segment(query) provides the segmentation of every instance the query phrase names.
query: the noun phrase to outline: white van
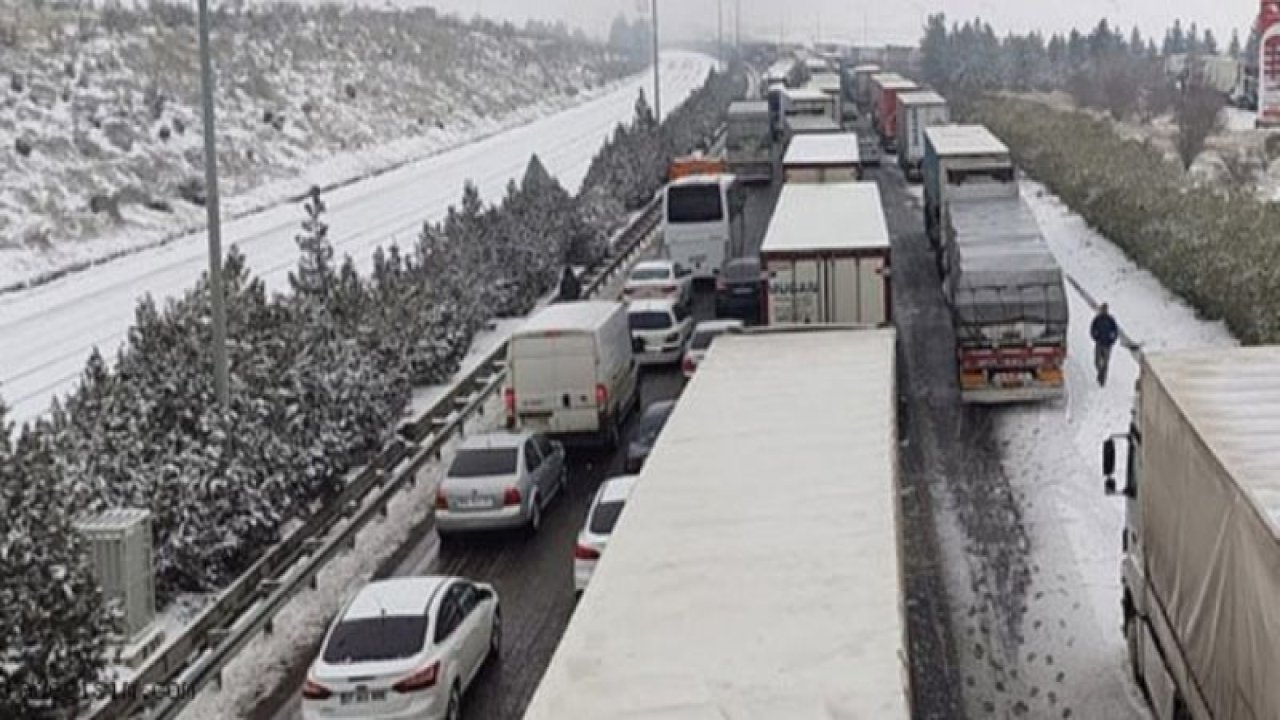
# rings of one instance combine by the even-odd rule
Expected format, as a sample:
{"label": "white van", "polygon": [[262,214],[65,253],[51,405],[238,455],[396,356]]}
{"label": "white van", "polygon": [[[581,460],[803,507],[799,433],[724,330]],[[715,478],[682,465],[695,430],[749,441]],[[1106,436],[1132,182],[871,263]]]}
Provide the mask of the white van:
{"label": "white van", "polygon": [[694,279],[712,280],[718,274],[742,235],[742,214],[745,203],[745,196],[734,175],[690,175],[671,182],[665,191],[663,238],[667,257],[674,262],[692,271]]}
{"label": "white van", "polygon": [[594,300],[557,303],[540,310],[512,335],[508,345],[506,386],[504,396],[508,426],[541,432],[567,441],[586,440],[616,446],[623,421],[638,401],[638,369],[632,355],[632,344],[626,305],[619,302]]}

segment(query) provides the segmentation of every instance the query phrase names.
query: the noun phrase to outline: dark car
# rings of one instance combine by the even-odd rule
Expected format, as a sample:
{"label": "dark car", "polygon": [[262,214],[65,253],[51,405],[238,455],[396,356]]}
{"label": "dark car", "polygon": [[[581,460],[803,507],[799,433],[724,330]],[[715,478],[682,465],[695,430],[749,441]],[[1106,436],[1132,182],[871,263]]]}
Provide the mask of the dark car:
{"label": "dark car", "polygon": [[660,401],[649,404],[640,418],[632,434],[628,447],[625,467],[628,473],[636,473],[640,470],[655,444],[660,433],[677,402],[676,401]]}
{"label": "dark car", "polygon": [[715,304],[717,317],[742,319],[748,326],[760,323],[761,298],[764,287],[760,263],[757,258],[739,258],[726,263],[716,282]]}

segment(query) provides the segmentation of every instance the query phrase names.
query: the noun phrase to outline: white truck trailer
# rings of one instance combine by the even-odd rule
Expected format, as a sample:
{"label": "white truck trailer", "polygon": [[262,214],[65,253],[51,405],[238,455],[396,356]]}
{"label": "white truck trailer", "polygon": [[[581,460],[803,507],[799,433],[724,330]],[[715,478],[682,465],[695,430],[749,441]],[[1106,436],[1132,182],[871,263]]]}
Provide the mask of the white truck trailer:
{"label": "white truck trailer", "polygon": [[1136,403],[1129,431],[1125,483],[1117,492],[1114,479],[1116,437],[1105,442],[1103,456],[1108,492],[1126,496],[1122,573],[1124,627],[1132,669],[1158,720],[1264,720],[1280,716],[1280,491],[1280,346],[1197,350],[1147,355],[1141,359]]}
{"label": "white truck trailer", "polygon": [[932,91],[912,91],[899,94],[897,114],[898,122],[898,162],[907,180],[918,180],[921,176],[921,167],[925,152],[925,129],[932,126],[945,124],[950,122],[949,106],[942,96]]}
{"label": "white truck trailer", "polygon": [[895,335],[892,329],[809,329],[720,336],[684,392],[645,465],[596,570],[524,715],[525,720],[751,718],[866,718],[907,720],[912,708],[905,621],[896,434]]}
{"label": "white truck trailer", "polygon": [[742,182],[771,181],[775,162],[773,137],[768,101],[740,101],[729,104],[726,140],[726,151],[729,169]]}
{"label": "white truck trailer", "polygon": [[785,182],[855,182],[861,179],[862,172],[858,136],[854,133],[836,133],[832,134],[801,134],[792,138],[782,162]]}
{"label": "white truck trailer", "polygon": [[878,186],[874,183],[785,183],[760,250],[761,268],[767,279],[764,316],[767,325],[850,323],[877,325],[891,322],[890,241]]}
{"label": "white truck trailer", "polygon": [[881,73],[881,66],[873,64],[863,64],[852,68],[853,80],[853,90],[854,100],[860,112],[865,113],[871,112],[873,107],[872,86],[872,77]]}
{"label": "white truck trailer", "polygon": [[1010,158],[995,151],[997,141],[981,126],[938,126],[926,129],[927,147],[925,167],[926,203],[939,196],[936,251],[938,267],[955,334],[958,380],[962,401],[973,403],[1002,403],[1057,399],[1064,394],[1069,312],[1062,272],[1043,238],[1037,222],[1021,198]]}

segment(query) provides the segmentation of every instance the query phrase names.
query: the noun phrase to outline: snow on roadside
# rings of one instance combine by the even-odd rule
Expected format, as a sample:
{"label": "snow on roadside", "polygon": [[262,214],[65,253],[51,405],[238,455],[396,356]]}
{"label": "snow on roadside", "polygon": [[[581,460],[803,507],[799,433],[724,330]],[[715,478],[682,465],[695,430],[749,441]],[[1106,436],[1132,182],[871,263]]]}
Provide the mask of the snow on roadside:
{"label": "snow on roadside", "polygon": [[[1094,311],[1079,292],[1068,288],[1071,316],[1067,375],[1068,399],[1064,404],[1002,408],[996,415],[995,434],[1003,456],[1003,471],[1020,503],[1030,542],[1033,574],[1023,626],[1028,640],[1020,670],[1027,685],[1054,693],[1057,709],[1071,708],[1075,717],[1144,717],[1145,705],[1128,679],[1126,650],[1121,628],[1119,573],[1124,502],[1103,495],[1100,462],[1102,441],[1109,435],[1127,429],[1138,371],[1135,359],[1121,348],[1115,351],[1106,388],[1099,388],[1094,380],[1093,349],[1088,330]],[[1151,274],[1139,268],[1038,183],[1024,181],[1022,190],[1060,264],[1092,297],[1108,303],[1127,334],[1149,351],[1236,344],[1222,324],[1198,319],[1192,309],[1163,288]],[[1032,717],[1055,708],[1032,707]]]}
{"label": "snow on roadside", "polygon": [[[355,549],[335,557],[319,572],[317,590],[304,590],[283,608],[275,618],[273,634],[258,634],[223,670],[221,691],[211,685],[198,694],[179,716],[185,720],[223,720],[229,717],[249,717],[257,701],[276,686],[301,654],[308,653],[342,605],[370,580],[379,567],[404,543],[416,541],[406,533],[427,519],[432,510],[435,490],[445,467],[460,439],[456,434],[445,446],[441,461],[429,461],[418,472],[416,486],[398,494],[388,505],[387,518],[373,520],[357,536]],[[474,415],[466,423],[466,433],[472,433],[494,429],[500,416],[501,400],[495,394],[487,400],[484,415]]]}

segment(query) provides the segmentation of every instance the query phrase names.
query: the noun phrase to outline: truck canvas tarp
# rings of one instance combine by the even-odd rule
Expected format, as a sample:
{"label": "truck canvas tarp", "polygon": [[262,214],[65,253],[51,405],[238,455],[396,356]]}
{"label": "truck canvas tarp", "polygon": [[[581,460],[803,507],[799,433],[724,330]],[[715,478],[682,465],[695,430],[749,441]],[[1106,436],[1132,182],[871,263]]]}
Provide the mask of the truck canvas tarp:
{"label": "truck canvas tarp", "polygon": [[800,134],[792,138],[783,161],[784,178],[786,182],[854,182],[861,179],[861,166],[858,136],[853,133],[832,134]]}
{"label": "truck canvas tarp", "polygon": [[934,91],[911,91],[898,94],[898,154],[899,164],[907,178],[911,180],[918,179],[920,175],[920,168],[925,152],[925,129],[932,126],[948,123],[950,119],[947,101]]}
{"label": "truck canvas tarp", "polygon": [[1037,222],[1019,196],[983,199],[952,200],[945,208],[946,233],[940,256],[940,272],[955,331],[962,400],[969,402],[1010,402],[1056,398],[1064,392],[1062,369],[1065,363],[1067,329],[1069,314],[1062,272],[1041,234]]}
{"label": "truck canvas tarp", "polygon": [[684,720],[732,718],[908,720],[912,715],[901,546],[895,376],[895,334],[892,329],[807,329],[719,336],[682,395],[648,459],[587,588],[524,714],[524,720]]}
{"label": "truck canvas tarp", "polygon": [[745,182],[761,180],[768,181],[772,179],[774,159],[769,104],[765,101],[741,101],[730,104],[728,114],[726,149],[729,170]]}
{"label": "truck canvas tarp", "polygon": [[1146,355],[1142,360],[1136,417],[1139,444],[1135,494],[1128,517],[1136,537],[1127,546],[1125,584],[1145,633],[1129,646],[1145,654],[1142,671],[1158,718],[1177,717],[1169,688],[1170,674],[1190,717],[1247,720],[1280,719],[1280,526],[1280,347],[1210,349]]}
{"label": "truck canvas tarp", "polygon": [[875,183],[785,183],[760,250],[761,266],[768,280],[764,316],[768,325],[851,323],[878,325],[891,321],[891,303],[889,274],[890,242],[878,187]]}

